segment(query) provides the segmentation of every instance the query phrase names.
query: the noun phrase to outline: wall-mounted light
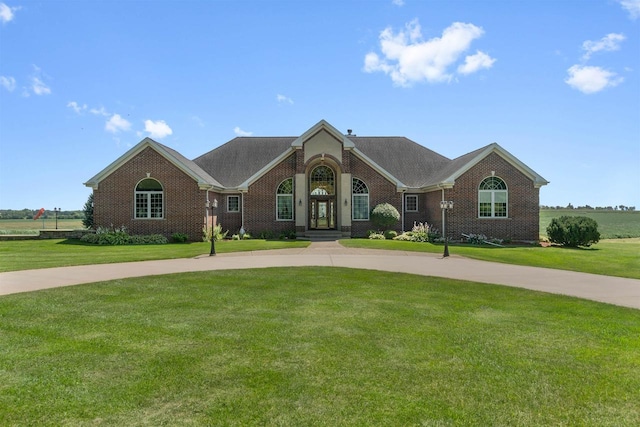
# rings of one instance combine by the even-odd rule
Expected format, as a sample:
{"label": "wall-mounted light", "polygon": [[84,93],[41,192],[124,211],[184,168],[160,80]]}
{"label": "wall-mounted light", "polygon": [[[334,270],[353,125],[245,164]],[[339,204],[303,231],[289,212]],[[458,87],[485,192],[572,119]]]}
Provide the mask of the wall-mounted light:
{"label": "wall-mounted light", "polygon": [[348,205],[348,201],[345,197],[344,204],[346,207]]}
{"label": "wall-mounted light", "polygon": [[302,206],[302,201],[303,200],[299,199],[299,206]]}

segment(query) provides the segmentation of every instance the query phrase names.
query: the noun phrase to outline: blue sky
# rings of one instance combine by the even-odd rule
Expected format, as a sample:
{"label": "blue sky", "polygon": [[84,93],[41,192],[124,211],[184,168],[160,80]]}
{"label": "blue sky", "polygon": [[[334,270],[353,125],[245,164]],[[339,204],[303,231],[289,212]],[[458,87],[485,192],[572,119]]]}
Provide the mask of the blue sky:
{"label": "blue sky", "polygon": [[148,135],[192,159],[239,135],[298,136],[323,118],[341,130],[365,136],[384,135],[405,136],[451,159],[496,141],[552,183],[541,189],[541,205],[635,206],[640,210],[640,0],[564,1],[175,1],[34,1],[0,0],[0,209],[81,209],[91,190],[82,184]]}

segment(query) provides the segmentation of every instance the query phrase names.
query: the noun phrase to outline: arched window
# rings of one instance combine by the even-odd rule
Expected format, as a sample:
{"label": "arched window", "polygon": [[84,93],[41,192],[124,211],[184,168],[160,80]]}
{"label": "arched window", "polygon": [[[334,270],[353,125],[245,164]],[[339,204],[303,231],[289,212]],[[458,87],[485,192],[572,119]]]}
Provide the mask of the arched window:
{"label": "arched window", "polygon": [[151,178],[140,180],[135,189],[135,218],[142,219],[163,219],[163,188],[160,182]]}
{"label": "arched window", "polygon": [[368,188],[364,182],[357,178],[352,178],[352,220],[369,220],[369,193]]}
{"label": "arched window", "polygon": [[507,217],[507,211],[508,193],[506,183],[501,179],[493,176],[485,179],[480,183],[478,196],[479,204],[479,217],[484,218],[502,218]]}
{"label": "arched window", "polygon": [[281,182],[277,189],[276,199],[277,213],[277,220],[294,220],[293,205],[293,178],[288,178]]}
{"label": "arched window", "polygon": [[315,168],[310,175],[310,195],[335,195],[335,179],[333,170],[327,166],[322,165]]}

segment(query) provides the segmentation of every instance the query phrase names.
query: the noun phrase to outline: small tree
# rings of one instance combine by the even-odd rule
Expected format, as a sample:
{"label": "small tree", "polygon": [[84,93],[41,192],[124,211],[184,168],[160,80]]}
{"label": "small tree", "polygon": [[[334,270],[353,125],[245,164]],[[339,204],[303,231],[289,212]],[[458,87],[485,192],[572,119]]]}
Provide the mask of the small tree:
{"label": "small tree", "polygon": [[88,197],[87,201],[84,205],[83,209],[84,217],[82,220],[83,225],[88,229],[92,229],[94,225],[94,208],[93,204],[94,200],[94,195],[92,192]]}
{"label": "small tree", "polygon": [[597,222],[591,218],[580,216],[562,216],[559,218],[553,218],[547,229],[547,235],[550,242],[572,247],[585,246],[587,247],[598,242],[600,238]]}
{"label": "small tree", "polygon": [[384,230],[389,228],[397,224],[400,219],[400,215],[398,211],[395,207],[388,203],[382,203],[375,206],[370,215],[370,219],[379,229]]}

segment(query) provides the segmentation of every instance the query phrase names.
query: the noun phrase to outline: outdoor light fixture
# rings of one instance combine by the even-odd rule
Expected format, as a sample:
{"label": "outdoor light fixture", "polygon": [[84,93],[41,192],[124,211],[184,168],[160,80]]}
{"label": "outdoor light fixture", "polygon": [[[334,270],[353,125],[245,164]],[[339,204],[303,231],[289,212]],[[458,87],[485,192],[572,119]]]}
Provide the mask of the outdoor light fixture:
{"label": "outdoor light fixture", "polygon": [[348,201],[345,197],[344,204],[346,207],[348,205]]}
{"label": "outdoor light fixture", "polygon": [[299,199],[299,206],[302,206],[302,201],[303,200]]}
{"label": "outdoor light fixture", "polygon": [[55,228],[57,231],[58,227],[58,213],[61,212],[61,208],[58,208],[54,207],[55,219]]}
{"label": "outdoor light fixture", "polygon": [[448,242],[448,238],[446,232],[446,211],[453,209],[454,201],[446,201],[442,200],[440,203],[440,207],[442,210],[442,223],[444,242],[444,249],[443,258],[448,257],[449,255]]}
{"label": "outdoor light fixture", "polygon": [[207,208],[211,207],[211,245],[210,256],[214,256],[216,255],[215,246],[215,242],[214,219],[214,209],[217,209],[218,205],[218,201],[215,198],[211,204],[208,199],[206,202],[206,206]]}

